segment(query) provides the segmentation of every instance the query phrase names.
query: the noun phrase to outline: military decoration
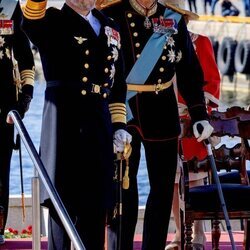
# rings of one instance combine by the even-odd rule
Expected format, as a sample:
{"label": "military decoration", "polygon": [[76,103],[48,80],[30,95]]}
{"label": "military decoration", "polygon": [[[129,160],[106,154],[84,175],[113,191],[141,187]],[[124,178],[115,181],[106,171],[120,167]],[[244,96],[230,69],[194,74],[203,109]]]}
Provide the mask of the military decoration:
{"label": "military decoration", "polygon": [[0,47],[3,47],[5,43],[5,41],[4,37],[0,36]]}
{"label": "military decoration", "polygon": [[177,23],[175,19],[166,19],[161,16],[162,17],[156,18],[152,18],[153,28],[154,32],[158,33],[165,34],[169,37],[170,36],[177,33]]}
{"label": "military decoration", "polygon": [[0,35],[12,35],[14,32],[14,24],[13,20],[6,20],[0,19]]}
{"label": "military decoration", "polygon": [[119,32],[112,28],[108,26],[105,26],[105,33],[108,39],[108,42],[107,43],[110,48],[110,45],[113,45],[116,46],[119,50],[121,46],[120,36]]}
{"label": "military decoration", "polygon": [[152,25],[150,20],[149,20],[148,16],[146,16],[144,22],[144,26],[146,29],[150,29]]}
{"label": "military decoration", "polygon": [[116,47],[115,47],[113,48],[112,49],[112,57],[114,60],[115,61],[119,60],[118,59],[118,51]]}
{"label": "military decoration", "polygon": [[182,58],[182,52],[180,50],[177,54],[176,58],[176,62],[179,62]]}
{"label": "military decoration", "polygon": [[79,37],[75,37],[77,36],[73,37],[77,40],[78,44],[82,44],[83,42],[87,40],[87,38]]}

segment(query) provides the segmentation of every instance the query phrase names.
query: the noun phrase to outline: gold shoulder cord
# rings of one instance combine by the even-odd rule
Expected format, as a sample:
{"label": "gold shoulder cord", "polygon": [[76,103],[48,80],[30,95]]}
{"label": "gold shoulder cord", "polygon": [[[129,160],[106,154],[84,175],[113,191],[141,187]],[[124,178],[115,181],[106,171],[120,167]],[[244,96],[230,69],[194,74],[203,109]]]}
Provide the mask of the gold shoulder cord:
{"label": "gold shoulder cord", "polygon": [[99,11],[100,10],[113,5],[122,1],[123,0],[97,0],[96,3],[96,7]]}

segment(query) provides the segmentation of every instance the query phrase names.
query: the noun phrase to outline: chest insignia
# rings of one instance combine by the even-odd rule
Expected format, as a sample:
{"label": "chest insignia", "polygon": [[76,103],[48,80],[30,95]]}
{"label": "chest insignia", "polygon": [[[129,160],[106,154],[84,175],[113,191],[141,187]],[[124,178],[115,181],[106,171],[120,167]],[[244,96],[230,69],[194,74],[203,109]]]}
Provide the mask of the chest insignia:
{"label": "chest insignia", "polygon": [[167,34],[169,36],[177,33],[177,23],[175,19],[163,18],[162,16],[158,18],[152,18],[153,28],[154,32],[158,33]]}
{"label": "chest insignia", "polygon": [[82,44],[83,42],[87,40],[87,38],[79,37],[75,37],[77,36],[73,37],[77,40],[78,44]]}
{"label": "chest insignia", "polygon": [[1,20],[0,18],[0,35],[10,35],[14,33],[14,24],[13,20]]}
{"label": "chest insignia", "polygon": [[178,51],[176,58],[176,62],[179,62],[182,58],[182,52],[180,51]]}
{"label": "chest insignia", "polygon": [[0,47],[3,47],[5,43],[5,39],[1,36],[0,37]]}
{"label": "chest insignia", "polygon": [[110,45],[113,45],[116,46],[119,50],[121,46],[120,41],[120,36],[119,32],[112,28],[108,26],[105,26],[105,33],[108,39],[107,43],[110,48]]}
{"label": "chest insignia", "polygon": [[172,47],[175,45],[175,41],[174,41],[173,37],[169,37],[168,40],[167,45],[171,46]]}
{"label": "chest insignia", "polygon": [[10,60],[11,56],[10,49],[8,48],[6,48],[5,53],[8,59],[9,58]]}
{"label": "chest insignia", "polygon": [[112,57],[114,60],[115,61],[119,60],[118,59],[118,51],[116,47],[113,47],[112,52]]}
{"label": "chest insignia", "polygon": [[168,58],[168,62],[169,60],[172,64],[174,62],[176,57],[175,52],[171,49],[172,50],[168,50],[168,56],[167,54]]}

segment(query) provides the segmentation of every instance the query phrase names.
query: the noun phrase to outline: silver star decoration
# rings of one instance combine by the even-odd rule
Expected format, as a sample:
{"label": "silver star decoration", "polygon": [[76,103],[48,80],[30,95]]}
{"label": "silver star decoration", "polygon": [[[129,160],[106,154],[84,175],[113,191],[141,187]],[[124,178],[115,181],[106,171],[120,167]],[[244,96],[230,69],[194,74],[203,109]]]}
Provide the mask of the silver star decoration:
{"label": "silver star decoration", "polygon": [[115,72],[115,68],[113,64],[111,65],[110,76],[109,75],[110,79],[114,79]]}
{"label": "silver star decoration", "polygon": [[5,53],[8,59],[9,58],[10,59],[11,58],[11,54],[9,48],[6,48],[5,51]]}
{"label": "silver star decoration", "polygon": [[170,61],[172,64],[175,60],[175,56],[176,58],[175,53],[172,49],[170,50],[168,50],[168,55],[167,55],[169,59],[167,60]]}
{"label": "silver star decoration", "polygon": [[4,38],[1,36],[0,37],[0,47],[4,47],[3,46],[5,42]]}
{"label": "silver star decoration", "polygon": [[179,62],[182,58],[182,52],[179,50],[176,57],[176,62]]}
{"label": "silver star decoration", "polygon": [[116,61],[118,60],[118,51],[116,47],[113,47],[112,54],[112,59],[113,57],[115,62]]}
{"label": "silver star decoration", "polygon": [[2,50],[0,50],[0,60],[3,59],[4,54]]}
{"label": "silver star decoration", "polygon": [[172,47],[175,45],[175,41],[174,41],[173,37],[169,37],[168,40],[167,46],[168,45]]}

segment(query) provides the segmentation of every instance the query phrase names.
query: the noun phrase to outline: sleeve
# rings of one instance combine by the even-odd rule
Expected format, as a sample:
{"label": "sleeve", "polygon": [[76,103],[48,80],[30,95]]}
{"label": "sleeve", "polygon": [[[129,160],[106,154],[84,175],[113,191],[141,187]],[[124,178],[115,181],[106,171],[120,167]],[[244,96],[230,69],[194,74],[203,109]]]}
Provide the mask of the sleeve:
{"label": "sleeve", "polygon": [[25,32],[28,36],[32,43],[37,47],[42,47],[44,43],[45,45],[46,43],[47,36],[46,34],[48,29],[47,25],[46,12],[47,0],[27,0],[27,1],[23,8],[23,13],[24,19],[23,17],[22,27]]}
{"label": "sleeve", "polygon": [[125,102],[126,100],[127,86],[124,75],[124,62],[123,53],[121,49],[119,49],[119,54],[117,62],[116,60],[114,83],[111,90],[109,108],[113,125],[114,131],[120,129],[125,129],[126,127],[126,106]]}
{"label": "sleeve", "polygon": [[207,37],[200,35],[199,36],[195,43],[197,55],[201,65],[204,75],[204,79],[205,85],[203,89],[205,94],[206,99],[210,100],[209,101],[208,106],[214,107],[218,107],[219,103],[220,93],[220,82],[221,80],[220,75],[217,64],[215,60],[213,48],[211,42],[208,37]]}
{"label": "sleeve", "polygon": [[177,38],[178,47],[182,53],[182,57],[176,67],[176,73],[178,90],[183,98],[187,105],[190,116],[193,123],[200,120],[208,120],[208,115],[206,109],[204,94],[203,90],[204,82],[204,78],[202,69],[196,54],[188,31],[185,22],[183,18],[182,18],[179,23]]}
{"label": "sleeve", "polygon": [[20,88],[25,89],[26,94],[32,97],[33,95],[33,91],[34,79],[35,71],[33,54],[31,48],[30,42],[28,38],[21,28],[22,12],[20,4],[18,3],[16,8],[13,14],[14,26],[13,52],[14,58],[17,63],[18,69],[20,73],[21,84]]}

